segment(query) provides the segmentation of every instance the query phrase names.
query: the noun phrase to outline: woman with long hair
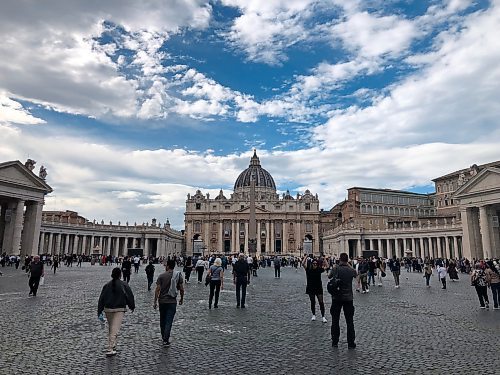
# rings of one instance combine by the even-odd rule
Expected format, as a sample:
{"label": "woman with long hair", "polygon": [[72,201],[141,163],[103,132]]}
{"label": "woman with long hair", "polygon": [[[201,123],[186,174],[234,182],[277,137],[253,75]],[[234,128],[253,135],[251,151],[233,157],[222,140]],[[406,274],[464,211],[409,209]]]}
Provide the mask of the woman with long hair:
{"label": "woman with long hair", "polygon": [[116,348],[117,336],[119,332],[124,315],[126,311],[126,305],[133,312],[135,308],[134,296],[128,284],[120,280],[122,273],[120,268],[117,267],[113,269],[111,274],[112,280],[105,284],[101,292],[98,303],[98,309],[97,313],[99,318],[102,319],[102,313],[105,313],[108,323],[109,328],[108,333],[108,350],[105,356],[110,357],[116,355]]}
{"label": "woman with long hair", "polygon": [[500,301],[500,273],[499,269],[498,262],[490,260],[486,262],[487,268],[485,272],[489,280],[489,285],[493,296],[494,306],[494,310],[498,310]]}

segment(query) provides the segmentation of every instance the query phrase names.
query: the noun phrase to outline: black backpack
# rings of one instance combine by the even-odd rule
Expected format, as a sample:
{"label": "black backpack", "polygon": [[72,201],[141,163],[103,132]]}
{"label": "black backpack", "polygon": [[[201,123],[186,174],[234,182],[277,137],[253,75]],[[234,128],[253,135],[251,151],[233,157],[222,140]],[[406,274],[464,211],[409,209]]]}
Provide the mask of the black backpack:
{"label": "black backpack", "polygon": [[334,266],[333,271],[333,277],[328,281],[327,285],[327,289],[328,293],[335,297],[336,297],[340,296],[341,292],[341,288],[342,282],[340,278],[338,278],[338,266]]}

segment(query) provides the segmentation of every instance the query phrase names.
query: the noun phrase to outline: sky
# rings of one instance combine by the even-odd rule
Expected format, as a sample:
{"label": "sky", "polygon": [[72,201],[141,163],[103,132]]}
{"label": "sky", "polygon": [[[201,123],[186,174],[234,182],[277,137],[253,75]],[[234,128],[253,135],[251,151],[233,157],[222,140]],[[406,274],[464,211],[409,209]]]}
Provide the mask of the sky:
{"label": "sky", "polygon": [[435,191],[431,179],[471,165],[500,160],[500,0],[350,0],[152,0],[148,1],[122,0],[92,1],[66,0],[2,0],[0,10],[0,161],[34,159],[48,171],[47,182],[55,191],[46,197],[45,210],[73,210],[90,220],[132,222],[169,221],[174,228],[183,229],[186,196],[198,189],[213,196],[222,188],[228,197],[239,174],[248,166],[254,147],[264,167],[274,178],[279,192],[303,193],[307,189],[319,196],[321,208],[327,210],[346,197],[346,189],[353,186],[398,189],[425,193]]}

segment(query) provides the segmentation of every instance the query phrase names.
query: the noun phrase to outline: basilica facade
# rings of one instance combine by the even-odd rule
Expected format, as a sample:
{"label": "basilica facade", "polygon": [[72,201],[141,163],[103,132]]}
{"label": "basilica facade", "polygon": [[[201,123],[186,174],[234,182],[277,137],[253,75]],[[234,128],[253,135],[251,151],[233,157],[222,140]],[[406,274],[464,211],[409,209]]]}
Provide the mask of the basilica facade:
{"label": "basilica facade", "polygon": [[256,230],[256,255],[287,254],[299,256],[306,253],[319,253],[319,198],[308,190],[293,197],[288,191],[278,195],[273,177],[261,165],[255,151],[248,168],[241,172],[234,185],[233,192],[227,197],[222,190],[213,198],[199,190],[187,196],[185,218],[185,230],[187,255],[217,253],[233,254],[240,252],[249,253],[249,240],[253,236],[249,231],[251,227],[251,182],[254,181],[255,189],[254,193]]}

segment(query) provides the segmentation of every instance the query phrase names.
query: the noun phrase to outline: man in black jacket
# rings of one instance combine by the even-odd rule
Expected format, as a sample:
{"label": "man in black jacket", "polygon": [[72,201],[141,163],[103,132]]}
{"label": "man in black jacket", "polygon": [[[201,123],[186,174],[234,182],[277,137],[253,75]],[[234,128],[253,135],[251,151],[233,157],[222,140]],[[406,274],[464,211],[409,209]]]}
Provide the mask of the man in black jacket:
{"label": "man in black jacket", "polygon": [[250,268],[248,263],[245,258],[244,254],[239,254],[238,261],[234,264],[233,269],[233,281],[236,286],[236,292],[237,308],[245,308],[246,293],[246,289],[249,282],[250,272]]}
{"label": "man in black jacket", "polygon": [[330,310],[332,317],[331,335],[333,347],[338,347],[340,332],[339,322],[341,309],[343,309],[347,327],[347,334],[348,348],[353,350],[356,346],[355,341],[355,333],[353,317],[355,309],[353,303],[352,281],[356,276],[356,271],[348,264],[348,255],[345,253],[341,253],[339,259],[339,265],[335,265],[328,275],[330,279],[334,277],[340,280],[340,290],[338,294],[332,294],[332,305]]}
{"label": "man in black jacket", "polygon": [[131,274],[131,268],[132,266],[131,261],[130,261],[128,256],[125,256],[125,257],[122,263],[121,270],[123,275],[123,279],[125,282],[129,283]]}
{"label": "man in black jacket", "polygon": [[30,264],[30,274],[29,283],[30,291],[29,296],[33,295],[35,298],[39,286],[40,280],[44,275],[44,269],[43,264],[40,260],[40,256],[36,255],[33,260]]}
{"label": "man in black jacket", "polygon": [[152,290],[151,289],[151,286],[153,283],[155,268],[151,259],[149,262],[149,265],[145,267],[145,271],[147,276],[148,284],[148,291]]}

